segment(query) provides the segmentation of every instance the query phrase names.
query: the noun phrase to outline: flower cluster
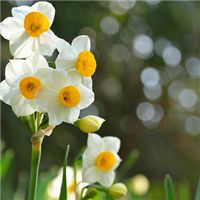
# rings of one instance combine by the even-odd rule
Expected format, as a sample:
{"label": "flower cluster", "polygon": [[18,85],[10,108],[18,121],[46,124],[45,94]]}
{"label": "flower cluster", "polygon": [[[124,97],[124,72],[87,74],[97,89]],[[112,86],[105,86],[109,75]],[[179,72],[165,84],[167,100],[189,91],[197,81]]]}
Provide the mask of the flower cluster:
{"label": "flower cluster", "polygon": [[[78,126],[82,132],[89,133],[88,138],[87,147],[82,156],[83,165],[82,168],[82,180],[90,184],[97,183],[106,188],[110,188],[109,193],[118,197],[120,196],[119,189],[121,185],[112,186],[115,179],[115,170],[119,165],[121,160],[118,154],[120,146],[120,139],[113,137],[106,137],[102,138],[93,132],[97,131],[105,120],[99,117],[90,115],[79,119],[80,111],[93,103],[94,99],[94,93],[92,87],[92,76],[96,70],[96,61],[94,56],[90,49],[90,40],[88,36],[84,35],[79,36],[74,39],[71,44],[56,36],[50,29],[54,19],[55,14],[55,10],[51,3],[45,2],[37,2],[30,7],[26,6],[17,7],[12,9],[12,17],[9,17],[0,23],[0,33],[5,39],[9,40],[10,51],[14,58],[9,61],[5,69],[5,79],[0,84],[1,91],[0,96],[1,100],[12,107],[14,113],[19,117],[24,117],[28,123],[32,115],[34,124],[37,124],[37,128],[32,130],[35,137],[50,134],[53,128],[51,128],[64,122]],[[55,63],[55,68],[51,68],[45,56],[51,56],[56,49],[58,53]],[[45,115],[48,120],[46,128],[41,126]],[[123,185],[122,194],[126,193]]]}
{"label": "flower cluster", "polygon": [[[0,25],[0,33],[4,38],[9,40],[10,49],[14,59],[10,60],[6,67],[5,74],[5,80],[1,82],[1,100],[10,105],[17,116],[28,116],[35,112],[48,113],[49,121],[49,125],[55,126],[63,122],[74,123],[79,117],[80,110],[89,106],[94,100],[94,94],[92,90],[92,81],[91,77],[94,73],[96,69],[96,63],[94,55],[90,51],[90,40],[88,36],[83,35],[78,37],[73,40],[71,46],[70,44],[54,35],[50,28],[54,19],[55,11],[54,7],[49,2],[36,2],[32,7],[22,6],[12,9],[12,13],[13,17],[6,18]],[[47,61],[43,56],[48,55],[50,57],[56,48],[59,53],[55,62],[56,69],[50,68]]]}

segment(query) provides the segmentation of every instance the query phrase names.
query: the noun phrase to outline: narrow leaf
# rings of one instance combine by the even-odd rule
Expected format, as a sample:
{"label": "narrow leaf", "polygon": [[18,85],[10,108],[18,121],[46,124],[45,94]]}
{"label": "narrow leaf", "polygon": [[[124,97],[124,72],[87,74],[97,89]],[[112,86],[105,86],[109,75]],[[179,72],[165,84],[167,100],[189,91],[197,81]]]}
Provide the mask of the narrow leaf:
{"label": "narrow leaf", "polygon": [[8,150],[3,154],[1,155],[0,164],[0,179],[2,179],[8,170],[10,166],[14,156],[14,152],[12,150]]}
{"label": "narrow leaf", "polygon": [[175,191],[173,181],[170,175],[166,175],[165,180],[165,184],[164,182],[165,186],[165,194],[166,200],[176,200]]}
{"label": "narrow leaf", "polygon": [[198,184],[196,193],[195,200],[200,200],[200,180],[199,178],[199,183]]}
{"label": "narrow leaf", "polygon": [[67,175],[66,177],[67,173],[66,170],[68,157],[69,151],[70,146],[68,145],[66,150],[63,166],[63,173],[62,182],[61,189],[60,193],[59,200],[67,200],[67,181],[66,179]]}
{"label": "narrow leaf", "polygon": [[119,171],[119,179],[122,179],[125,175],[134,165],[138,159],[140,155],[140,153],[138,149],[133,149],[128,155],[126,159],[123,162],[121,167]]}

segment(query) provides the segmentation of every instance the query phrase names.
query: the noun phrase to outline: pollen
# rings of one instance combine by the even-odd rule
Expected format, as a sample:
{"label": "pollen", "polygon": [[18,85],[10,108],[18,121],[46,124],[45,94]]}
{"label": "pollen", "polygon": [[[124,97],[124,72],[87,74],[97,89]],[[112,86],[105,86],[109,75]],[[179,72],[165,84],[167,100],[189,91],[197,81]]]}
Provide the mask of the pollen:
{"label": "pollen", "polygon": [[25,98],[30,99],[30,100],[35,98],[39,89],[40,89],[42,85],[40,80],[38,78],[34,77],[26,77],[22,79],[19,84],[19,88],[21,93]]}
{"label": "pollen", "polygon": [[89,51],[84,51],[80,53],[79,53],[77,61],[76,66],[77,71],[83,76],[89,77],[93,75],[95,73],[96,69],[96,61],[94,55]]}
{"label": "pollen", "polygon": [[61,104],[67,107],[73,107],[79,104],[80,100],[80,91],[75,87],[71,85],[70,85],[66,87],[62,88],[58,95],[58,98]]}
{"label": "pollen", "polygon": [[43,14],[40,12],[31,12],[25,16],[24,22],[24,26],[25,30],[29,35],[33,37],[37,37],[48,30],[49,28],[49,21],[47,17]]}
{"label": "pollen", "polygon": [[106,151],[101,153],[97,156],[96,161],[96,167],[102,171],[106,172],[107,171],[111,170],[115,164],[116,163],[116,159],[113,153],[109,152],[110,151]]}

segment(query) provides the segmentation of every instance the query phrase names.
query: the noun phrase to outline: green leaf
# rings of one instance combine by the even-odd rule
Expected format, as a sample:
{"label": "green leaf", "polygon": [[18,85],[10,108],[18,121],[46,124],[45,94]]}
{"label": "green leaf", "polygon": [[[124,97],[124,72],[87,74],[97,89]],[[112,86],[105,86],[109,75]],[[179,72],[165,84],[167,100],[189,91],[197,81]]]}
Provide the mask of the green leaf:
{"label": "green leaf", "polygon": [[54,69],[56,68],[55,62],[53,61],[48,61],[49,67],[50,67]]}
{"label": "green leaf", "polygon": [[43,119],[39,127],[39,129],[44,129],[48,127],[49,125],[49,118],[47,114],[46,113],[43,115]]}
{"label": "green leaf", "polygon": [[199,178],[199,183],[198,184],[196,193],[195,200],[200,200],[200,180]]}
{"label": "green leaf", "polygon": [[67,173],[66,170],[68,157],[69,151],[70,146],[68,145],[66,150],[63,166],[63,173],[62,182],[60,194],[59,200],[67,200],[67,183],[66,176],[67,178],[66,173]]}
{"label": "green leaf", "polygon": [[166,200],[176,200],[175,191],[173,181],[170,175],[166,175],[165,180],[165,184],[164,182],[165,186],[165,192]]}
{"label": "green leaf", "polygon": [[8,150],[3,154],[1,155],[0,170],[0,179],[2,179],[8,170],[13,159],[14,154],[12,150]]}
{"label": "green leaf", "polygon": [[119,171],[119,179],[123,179],[123,178],[127,172],[131,169],[139,158],[140,154],[140,151],[137,149],[133,149],[128,155],[126,159],[123,162]]}

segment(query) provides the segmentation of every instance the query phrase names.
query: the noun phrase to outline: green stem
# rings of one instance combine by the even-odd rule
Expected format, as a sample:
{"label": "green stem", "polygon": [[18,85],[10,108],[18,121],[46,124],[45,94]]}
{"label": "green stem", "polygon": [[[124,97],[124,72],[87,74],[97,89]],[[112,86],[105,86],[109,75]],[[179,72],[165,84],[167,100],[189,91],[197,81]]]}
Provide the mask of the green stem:
{"label": "green stem", "polygon": [[32,149],[31,166],[31,170],[29,184],[27,199],[28,200],[36,200],[37,183],[38,179],[38,174],[40,161],[41,155],[41,149],[43,137],[32,136]]}
{"label": "green stem", "polygon": [[39,131],[39,128],[43,118],[43,114],[39,112],[37,112],[37,123],[36,121],[37,125],[36,124],[37,131]]}
{"label": "green stem", "polygon": [[33,135],[36,131],[36,127],[35,120],[35,113],[31,114],[29,117],[28,115],[28,119],[27,122],[28,120],[28,125]]}

